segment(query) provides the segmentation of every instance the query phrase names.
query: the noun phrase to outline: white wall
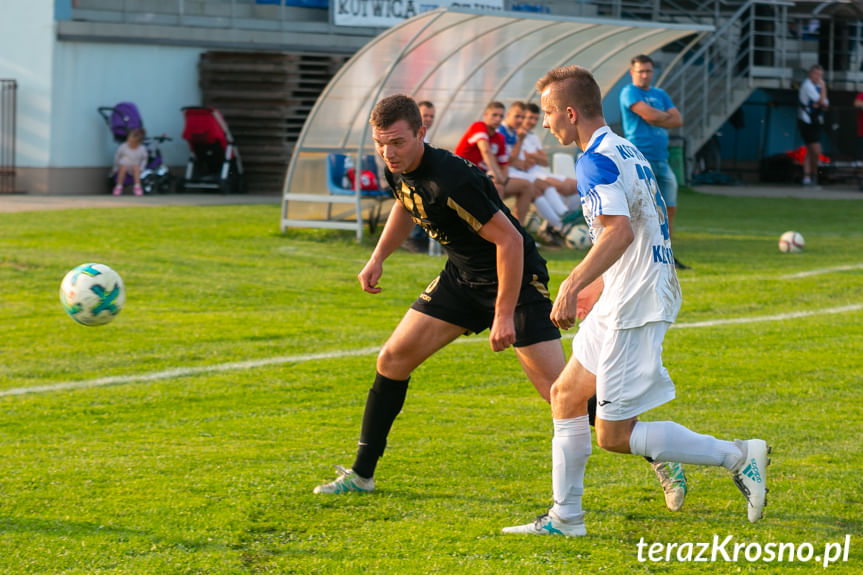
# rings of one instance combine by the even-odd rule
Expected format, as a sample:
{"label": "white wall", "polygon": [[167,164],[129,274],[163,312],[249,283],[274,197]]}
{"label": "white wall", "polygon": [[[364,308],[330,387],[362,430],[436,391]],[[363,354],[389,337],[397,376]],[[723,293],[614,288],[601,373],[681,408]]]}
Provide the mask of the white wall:
{"label": "white wall", "polygon": [[176,166],[186,164],[189,146],[181,138],[183,119],[180,106],[201,104],[197,66],[200,49],[191,48],[102,43],[60,42],[56,40],[53,0],[0,0],[0,77],[17,80],[16,165],[21,168],[110,167],[116,145],[97,110],[98,106],[111,106],[121,101],[134,101],[138,106],[150,135],[165,133],[174,139],[161,147],[165,163]]}
{"label": "white wall", "polygon": [[30,0],[26,2],[11,0],[0,0],[0,78],[17,80],[18,86],[17,95],[16,162],[18,166],[44,167],[49,165],[50,153],[52,114],[52,48],[55,36],[54,31],[53,0]]}
{"label": "white wall", "polygon": [[173,166],[185,164],[188,156],[188,145],[181,137],[184,121],[180,107],[201,104],[197,66],[201,49],[179,47],[71,42],[56,42],[54,53],[53,96],[53,118],[51,140],[51,167],[89,167],[110,166],[116,146],[108,128],[96,109],[101,106],[112,106],[121,101],[131,101],[137,105],[149,135],[166,134],[174,140],[160,146],[165,163]]}

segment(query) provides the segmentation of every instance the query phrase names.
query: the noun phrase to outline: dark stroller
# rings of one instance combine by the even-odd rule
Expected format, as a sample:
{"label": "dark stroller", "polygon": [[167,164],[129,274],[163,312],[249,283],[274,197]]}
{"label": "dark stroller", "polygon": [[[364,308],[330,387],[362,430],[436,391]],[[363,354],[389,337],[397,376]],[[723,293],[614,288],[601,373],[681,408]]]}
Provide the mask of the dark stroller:
{"label": "dark stroller", "polygon": [[185,174],[184,189],[189,190],[217,190],[224,194],[245,192],[245,186],[242,163],[237,149],[227,124],[218,110],[208,107],[184,107],[185,124],[182,136],[189,144],[190,155]]}
{"label": "dark stroller", "polygon": [[[148,159],[145,168],[140,175],[142,189],[145,194],[160,193],[168,193],[173,191],[174,180],[163,162],[161,153],[157,144],[172,140],[165,135],[151,137],[144,137],[143,143],[147,150]],[[125,142],[130,132],[136,129],[143,129],[143,122],[140,114],[135,104],[130,102],[122,102],[112,107],[103,107],[97,108],[112,134],[115,142],[120,143]],[[108,176],[109,190],[116,184],[116,172],[112,169]],[[124,186],[132,185],[134,180],[131,173],[127,173],[123,182],[118,183]]]}

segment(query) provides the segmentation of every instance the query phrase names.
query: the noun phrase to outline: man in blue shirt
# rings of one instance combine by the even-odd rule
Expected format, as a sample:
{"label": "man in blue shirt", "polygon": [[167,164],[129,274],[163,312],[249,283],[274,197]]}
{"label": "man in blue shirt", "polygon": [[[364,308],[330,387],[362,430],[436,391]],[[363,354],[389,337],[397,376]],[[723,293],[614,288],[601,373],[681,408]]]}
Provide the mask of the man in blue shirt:
{"label": "man in blue shirt", "polygon": [[[678,183],[668,163],[668,129],[679,127],[683,125],[681,114],[665,91],[651,86],[654,68],[653,60],[648,55],[638,55],[632,58],[630,72],[632,79],[632,84],[625,86],[620,95],[620,105],[624,135],[649,161],[667,208],[668,226],[671,231],[676,210]],[[675,258],[675,266],[679,269],[689,269]]]}

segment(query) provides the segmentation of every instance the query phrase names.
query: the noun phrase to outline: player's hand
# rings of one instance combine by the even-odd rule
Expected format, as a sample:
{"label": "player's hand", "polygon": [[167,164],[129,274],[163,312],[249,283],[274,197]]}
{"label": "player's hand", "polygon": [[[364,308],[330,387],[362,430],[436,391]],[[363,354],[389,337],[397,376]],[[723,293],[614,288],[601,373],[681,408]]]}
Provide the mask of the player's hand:
{"label": "player's hand", "polygon": [[557,297],[556,296],[550,316],[552,323],[560,329],[566,330],[574,326],[577,318],[578,296],[579,292],[573,288],[569,276],[561,284]]}
{"label": "player's hand", "polygon": [[601,277],[592,283],[586,288],[580,291],[577,296],[576,316],[579,321],[582,321],[590,311],[602,293],[603,286]]}
{"label": "player's hand", "polygon": [[369,260],[369,261],[357,276],[363,290],[369,293],[376,294],[381,292],[381,288],[377,285],[379,280],[382,275],[382,264],[376,260]]}
{"label": "player's hand", "polygon": [[507,319],[495,317],[490,331],[489,340],[491,349],[496,352],[505,350],[515,342],[515,332],[514,321],[512,317],[506,318]]}

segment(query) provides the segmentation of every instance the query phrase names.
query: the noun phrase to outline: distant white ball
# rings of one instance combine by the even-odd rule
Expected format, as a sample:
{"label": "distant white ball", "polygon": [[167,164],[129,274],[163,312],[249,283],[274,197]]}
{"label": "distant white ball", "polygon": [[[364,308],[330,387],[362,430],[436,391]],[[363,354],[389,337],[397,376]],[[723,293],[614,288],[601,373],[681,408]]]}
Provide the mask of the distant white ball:
{"label": "distant white ball", "polygon": [[787,231],[781,235],[778,243],[780,251],[784,253],[798,253],[803,251],[805,244],[804,238],[800,233],[793,231]]}
{"label": "distant white ball", "polygon": [[568,247],[581,250],[587,250],[592,246],[592,242],[588,226],[585,224],[578,224],[570,228],[565,235]]}
{"label": "distant white ball", "polygon": [[534,211],[530,211],[526,220],[524,227],[528,232],[534,235],[538,233],[541,226],[543,222],[542,218]]}
{"label": "distant white ball", "polygon": [[107,265],[96,263],[87,263],[70,270],[61,282],[60,299],[65,310],[72,319],[81,324],[89,326],[103,325],[113,320],[122,309],[125,302],[125,289],[121,277]]}

